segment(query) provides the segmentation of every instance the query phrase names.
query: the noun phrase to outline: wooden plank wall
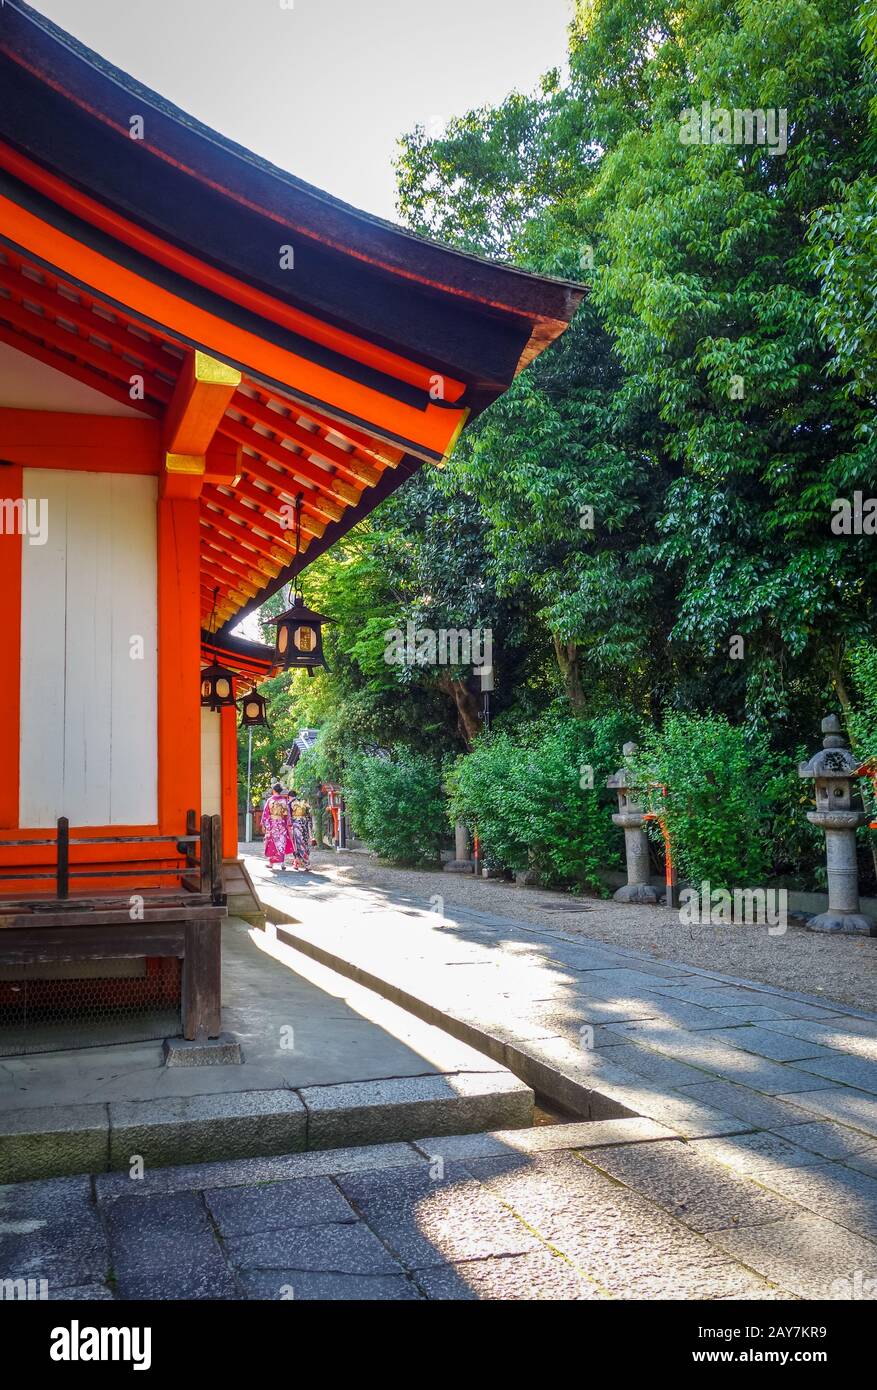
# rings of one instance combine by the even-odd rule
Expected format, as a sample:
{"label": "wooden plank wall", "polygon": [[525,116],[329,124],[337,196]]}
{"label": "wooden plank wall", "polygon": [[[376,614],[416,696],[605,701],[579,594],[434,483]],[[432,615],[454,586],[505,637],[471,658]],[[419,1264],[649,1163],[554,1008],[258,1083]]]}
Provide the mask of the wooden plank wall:
{"label": "wooden plank wall", "polygon": [[[41,500],[49,512],[46,544],[22,544],[22,616],[19,824],[24,827],[47,828],[63,813],[75,826],[148,825],[157,823],[157,485],[155,477],[25,468],[23,496]],[[142,639],[142,657],[132,658],[132,639]]]}

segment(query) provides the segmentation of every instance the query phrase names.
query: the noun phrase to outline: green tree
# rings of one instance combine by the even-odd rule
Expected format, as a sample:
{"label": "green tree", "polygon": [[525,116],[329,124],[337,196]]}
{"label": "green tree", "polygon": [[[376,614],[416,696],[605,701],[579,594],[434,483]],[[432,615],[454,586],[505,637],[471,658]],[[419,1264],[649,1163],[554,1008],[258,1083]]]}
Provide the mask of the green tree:
{"label": "green tree", "polygon": [[[492,510],[500,575],[513,564],[522,514],[530,510],[543,532],[542,560],[531,580],[546,601],[540,612],[585,669],[584,689],[650,688],[653,703],[722,710],[778,727],[789,745],[797,722],[810,724],[831,683],[841,692],[845,647],[873,631],[874,554],[868,538],[838,537],[830,529],[832,499],[875,484],[868,402],[850,400],[850,364],[825,345],[823,283],[808,232],[820,209],[856,183],[866,165],[871,72],[859,49],[851,0],[783,0],[768,11],[746,0],[727,6],[715,0],[595,0],[578,8],[565,87],[553,76],[538,93],[453,121],[440,143],[416,135],[404,143],[400,167],[400,210],[418,230],[447,235],[456,224],[463,243],[501,252],[523,266],[585,277],[593,287],[576,344],[575,329],[464,440],[452,465]],[[786,113],[788,146],[720,142],[682,143],[683,113],[708,101],[713,110]],[[614,547],[599,536],[576,552],[551,506],[601,490],[606,528],[617,527]],[[578,370],[559,383],[560,363],[575,358]],[[849,303],[869,281],[860,275],[849,286]],[[601,376],[601,336],[612,344]]]}
{"label": "green tree", "polygon": [[859,10],[856,21],[865,60],[862,67],[862,81],[869,100],[869,128],[861,146],[862,171],[851,183],[839,178],[835,189],[839,199],[816,211],[811,232],[822,280],[822,294],[818,320],[836,357],[838,369],[849,376],[856,390],[873,403],[877,382],[877,180],[872,173],[877,137],[877,0],[866,0]]}
{"label": "green tree", "polygon": [[[843,378],[831,372],[819,327],[820,283],[806,238],[811,219],[838,180],[850,182],[859,171],[867,108],[849,0],[827,0],[819,6],[788,0],[765,9],[748,2],[727,6],[709,1],[676,8],[653,4],[649,36],[626,4],[601,4],[573,57],[577,80],[598,91],[610,78],[602,55],[607,34],[624,33],[632,73],[616,72],[622,85],[639,77],[646,102],[636,121],[605,154],[594,196],[602,211],[594,295],[625,366],[640,390],[656,392],[668,449],[682,472],[666,496],[661,556],[681,578],[674,632],[716,670],[733,637],[743,637],[747,712],[761,722],[790,715],[801,673],[837,682],[845,643],[873,625],[874,548],[866,538],[833,536],[830,502],[875,478],[874,448],[860,434],[863,412],[848,397]],[[763,144],[682,144],[680,114],[705,102],[714,108],[788,111],[788,150]]]}
{"label": "green tree", "polygon": [[636,727],[632,716],[618,713],[582,721],[555,710],[512,734],[501,730],[480,738],[472,752],[456,761],[448,778],[451,817],[463,819],[478,834],[484,855],[503,867],[514,870],[533,869],[544,883],[602,888],[601,872],[620,865],[621,836],[610,820],[615,801],[605,787],[606,777],[618,766],[620,746]]}
{"label": "green tree", "polygon": [[[630,764],[635,782],[645,790],[646,802],[665,824],[679,878],[697,884],[708,880],[715,889],[763,885],[771,860],[769,833],[777,803],[788,779],[778,780],[767,740],[752,737],[720,716],[695,716],[670,713],[662,726],[647,729]],[[663,839],[658,821],[649,823],[650,833],[659,844]]]}
{"label": "green tree", "polygon": [[499,594],[484,541],[488,524],[473,496],[458,489],[447,492],[435,470],[425,469],[411,479],[368,520],[305,573],[307,597],[334,620],[327,631],[325,644],[330,673],[320,675],[321,687],[301,696],[315,725],[332,724],[339,758],[343,760],[342,742],[350,753],[369,742],[384,747],[401,742],[420,750],[456,751],[471,744],[481,728],[480,684],[471,667],[432,662],[422,665],[400,652],[392,633],[407,633],[408,622],[415,630],[458,631],[474,634],[472,649],[478,657],[484,654],[485,634],[490,633],[496,670],[496,706],[500,710],[513,700],[520,684],[540,679],[535,617],[528,612],[519,592]]}

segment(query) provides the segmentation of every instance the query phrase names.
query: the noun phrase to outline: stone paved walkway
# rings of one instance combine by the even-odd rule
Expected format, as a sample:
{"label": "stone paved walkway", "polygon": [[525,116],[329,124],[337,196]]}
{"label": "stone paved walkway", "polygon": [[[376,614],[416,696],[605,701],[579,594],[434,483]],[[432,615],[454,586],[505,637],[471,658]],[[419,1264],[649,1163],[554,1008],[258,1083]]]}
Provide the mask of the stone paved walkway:
{"label": "stone paved walkway", "polygon": [[[877,1244],[851,1229],[866,1220],[865,1176],[828,1160],[823,1152],[834,1143],[830,1125],[804,1137],[824,1154],[765,1137],[710,1147],[688,1144],[649,1120],[627,1119],[155,1170],[136,1180],[124,1174],[61,1178],[0,1188],[0,1270],[4,1299],[25,1293],[57,1300],[383,1300],[820,1299],[873,1297],[877,1284]],[[820,1201],[832,1203],[821,1216],[812,1210]],[[734,1161],[745,1153],[748,1176]]]}
{"label": "stone paved walkway", "polygon": [[[266,900],[294,914],[298,922],[283,929],[294,944],[402,1000],[499,1056],[526,1078],[551,1077],[555,1096],[603,1099],[664,1126],[675,1139],[609,1151],[600,1164],[624,1188],[786,1290],[826,1298],[835,1279],[849,1279],[877,1298],[877,1030],[877,1017],[818,998],[772,988],[572,936],[564,931],[562,915],[531,923],[417,897],[417,876],[399,874],[397,891],[375,890],[348,860],[339,873],[327,855],[317,875],[267,879],[260,864],[253,865]],[[511,1178],[490,1174],[491,1190],[516,1191]]]}
{"label": "stone paved walkway", "polygon": [[418,894],[417,876],[398,875],[398,891],[371,889],[348,864],[345,871],[275,879],[264,894],[301,919],[286,929],[311,956],[302,965],[319,976],[321,953],[409,998],[490,1046],[628,1117],[215,1164],[24,1183],[0,1188],[0,1279],[45,1279],[49,1298],[258,1299],[875,1299],[877,1290],[877,1019],[849,1009],[571,937],[561,921],[527,922],[461,909],[443,914]]}

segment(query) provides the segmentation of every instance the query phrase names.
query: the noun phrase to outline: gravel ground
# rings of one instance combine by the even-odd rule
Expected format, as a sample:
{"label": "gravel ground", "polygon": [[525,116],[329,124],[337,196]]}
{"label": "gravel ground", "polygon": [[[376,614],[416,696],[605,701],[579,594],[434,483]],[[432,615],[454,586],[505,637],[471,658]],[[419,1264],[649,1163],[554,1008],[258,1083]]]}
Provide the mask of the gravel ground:
{"label": "gravel ground", "polygon": [[350,885],[410,898],[427,907],[431,894],[442,893],[447,913],[455,906],[492,913],[641,952],[651,958],[682,962],[712,971],[823,997],[827,1000],[877,1012],[877,938],[825,935],[790,926],[784,935],[770,936],[765,926],[682,925],[676,912],[657,906],[629,905],[518,886],[497,880],[476,880],[471,876],[388,867],[365,852],[340,853],[316,851],[312,860],[314,872]]}

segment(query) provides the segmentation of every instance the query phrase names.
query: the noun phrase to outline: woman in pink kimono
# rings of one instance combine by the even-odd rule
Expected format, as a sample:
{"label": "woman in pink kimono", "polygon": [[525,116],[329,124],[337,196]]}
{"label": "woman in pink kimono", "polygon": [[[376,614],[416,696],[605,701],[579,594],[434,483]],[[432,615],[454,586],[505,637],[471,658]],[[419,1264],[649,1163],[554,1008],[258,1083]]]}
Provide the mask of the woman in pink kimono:
{"label": "woman in pink kimono", "polygon": [[266,801],[260,823],[264,834],[264,851],[272,868],[283,867],[286,854],[294,854],[294,847],[291,835],[291,819],[289,801],[280,783],[276,783]]}

